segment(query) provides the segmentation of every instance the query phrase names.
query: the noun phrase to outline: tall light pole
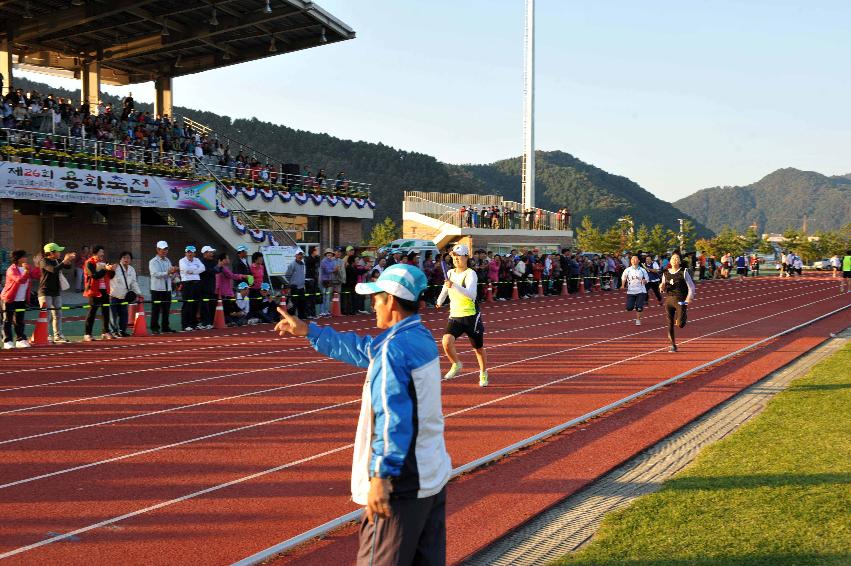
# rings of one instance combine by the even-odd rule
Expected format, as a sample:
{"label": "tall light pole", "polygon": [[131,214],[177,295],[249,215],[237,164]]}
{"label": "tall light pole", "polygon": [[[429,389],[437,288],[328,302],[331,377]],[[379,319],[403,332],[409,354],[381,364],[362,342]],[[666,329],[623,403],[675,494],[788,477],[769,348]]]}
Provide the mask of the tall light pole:
{"label": "tall light pole", "polygon": [[535,165],[534,142],[534,0],[526,0],[526,10],[524,46],[525,51],[524,114],[524,154],[521,167],[521,176],[522,206],[524,210],[535,207]]}

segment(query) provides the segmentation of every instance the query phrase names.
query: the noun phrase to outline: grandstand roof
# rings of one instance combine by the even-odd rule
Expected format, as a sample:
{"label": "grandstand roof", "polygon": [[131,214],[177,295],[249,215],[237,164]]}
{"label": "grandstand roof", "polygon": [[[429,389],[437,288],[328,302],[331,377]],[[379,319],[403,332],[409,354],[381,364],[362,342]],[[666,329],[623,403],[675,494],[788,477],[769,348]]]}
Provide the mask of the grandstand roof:
{"label": "grandstand roof", "polygon": [[62,75],[79,74],[83,62],[101,62],[101,82],[115,84],[128,84],[150,81],[160,76],[176,77],[355,38],[354,30],[314,3],[301,0],[0,0],[0,40],[10,40],[19,67]]}

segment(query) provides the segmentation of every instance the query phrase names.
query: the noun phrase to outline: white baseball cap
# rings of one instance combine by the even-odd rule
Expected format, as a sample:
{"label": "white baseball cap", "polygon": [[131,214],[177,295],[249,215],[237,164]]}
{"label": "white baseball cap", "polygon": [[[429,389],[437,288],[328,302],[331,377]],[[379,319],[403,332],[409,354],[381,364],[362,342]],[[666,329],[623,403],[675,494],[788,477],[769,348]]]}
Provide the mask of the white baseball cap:
{"label": "white baseball cap", "polygon": [[202,247],[201,252],[202,254],[208,252],[214,252],[217,250],[216,249],[208,245]]}
{"label": "white baseball cap", "polygon": [[467,246],[462,244],[460,244],[453,247],[452,252],[454,255],[463,256],[469,256],[469,250]]}
{"label": "white baseball cap", "polygon": [[156,247],[159,249],[165,249],[169,248],[169,246],[167,242],[162,240],[157,242]]}

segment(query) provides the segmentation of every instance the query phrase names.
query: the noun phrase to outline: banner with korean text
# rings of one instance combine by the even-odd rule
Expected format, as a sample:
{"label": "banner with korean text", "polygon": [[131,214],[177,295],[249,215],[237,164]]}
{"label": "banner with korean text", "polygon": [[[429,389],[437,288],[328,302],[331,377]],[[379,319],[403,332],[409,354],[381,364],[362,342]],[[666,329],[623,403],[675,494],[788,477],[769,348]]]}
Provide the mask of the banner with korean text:
{"label": "banner with korean text", "polygon": [[210,210],[215,210],[216,194],[215,182],[210,181],[182,180],[126,173],[67,168],[0,161],[0,198],[126,206]]}

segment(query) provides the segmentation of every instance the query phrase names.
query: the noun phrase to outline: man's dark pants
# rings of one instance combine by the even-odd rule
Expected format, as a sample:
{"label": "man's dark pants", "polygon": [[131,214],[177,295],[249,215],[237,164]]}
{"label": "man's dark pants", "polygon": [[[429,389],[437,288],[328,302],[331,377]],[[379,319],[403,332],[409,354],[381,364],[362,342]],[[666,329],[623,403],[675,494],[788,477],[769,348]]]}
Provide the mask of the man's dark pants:
{"label": "man's dark pants", "polygon": [[170,331],[169,313],[171,306],[171,302],[172,296],[170,291],[151,291],[151,297],[152,301],[150,329],[153,331]]}
{"label": "man's dark pants", "polygon": [[305,319],[307,315],[306,311],[305,292],[305,287],[300,288],[293,286],[290,289],[290,294],[292,301],[297,313],[298,318]]}
{"label": "man's dark pants", "polygon": [[201,309],[201,325],[209,326],[213,324],[218,301],[215,292],[205,290],[201,292],[201,297],[202,301],[200,309]]}
{"label": "man's dark pants", "polygon": [[181,317],[181,324],[182,328],[194,328],[198,324],[198,316],[200,304],[200,281],[183,281],[182,295],[183,301]]}
{"label": "man's dark pants", "polygon": [[391,499],[391,516],[387,519],[375,519],[375,523],[369,523],[364,516],[361,523],[359,536],[360,544],[357,562],[358,566],[394,566],[399,565],[444,566],[446,561],[446,522],[445,517],[446,487],[437,494],[428,498],[416,499]]}

